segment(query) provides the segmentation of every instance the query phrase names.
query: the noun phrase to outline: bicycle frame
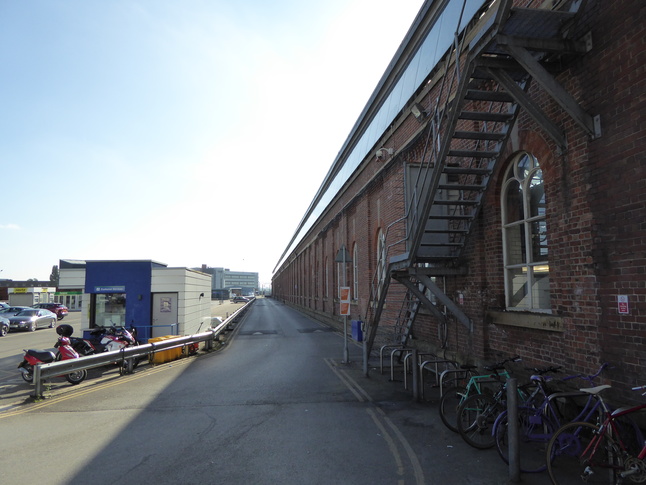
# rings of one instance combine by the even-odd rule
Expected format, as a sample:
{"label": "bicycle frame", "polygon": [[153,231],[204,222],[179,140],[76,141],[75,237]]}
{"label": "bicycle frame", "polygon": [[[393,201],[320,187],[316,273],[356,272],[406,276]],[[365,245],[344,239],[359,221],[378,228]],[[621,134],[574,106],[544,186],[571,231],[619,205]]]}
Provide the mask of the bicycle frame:
{"label": "bicycle frame", "polygon": [[[627,439],[628,434],[621,426],[621,419],[646,408],[646,404],[642,404],[610,411],[600,393],[611,386],[605,385],[581,390],[598,397],[605,414],[603,421],[598,426],[587,422],[572,422],[565,425],[555,432],[548,446],[546,456],[551,482],[563,485],[581,481],[586,484],[591,477],[601,478],[604,483],[618,483],[622,478],[630,477],[630,483],[640,483],[646,481],[646,445],[641,431],[635,424],[633,420],[629,419],[629,424],[637,439],[637,446],[630,450]],[[611,472],[606,481],[603,470]],[[646,386],[638,386],[632,390],[644,390]],[[566,464],[569,459],[572,465]]]}
{"label": "bicycle frame", "polygon": [[[625,443],[622,438],[616,423],[617,418],[636,412],[642,409],[646,409],[646,404],[643,404],[628,408],[621,408],[607,415],[607,416],[599,428],[597,435],[589,444],[582,454],[582,457],[594,457],[602,438],[604,434],[608,434],[613,441],[619,446],[624,453],[629,454]],[[646,457],[646,442],[644,442],[641,450],[636,458],[643,459]]]}

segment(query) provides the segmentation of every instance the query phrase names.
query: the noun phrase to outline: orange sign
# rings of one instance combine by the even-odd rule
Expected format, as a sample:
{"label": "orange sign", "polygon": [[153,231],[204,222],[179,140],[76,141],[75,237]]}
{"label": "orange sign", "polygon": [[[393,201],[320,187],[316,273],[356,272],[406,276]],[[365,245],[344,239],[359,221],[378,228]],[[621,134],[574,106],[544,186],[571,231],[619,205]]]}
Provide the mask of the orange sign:
{"label": "orange sign", "polygon": [[340,299],[340,315],[345,316],[350,315],[350,287],[339,287]]}

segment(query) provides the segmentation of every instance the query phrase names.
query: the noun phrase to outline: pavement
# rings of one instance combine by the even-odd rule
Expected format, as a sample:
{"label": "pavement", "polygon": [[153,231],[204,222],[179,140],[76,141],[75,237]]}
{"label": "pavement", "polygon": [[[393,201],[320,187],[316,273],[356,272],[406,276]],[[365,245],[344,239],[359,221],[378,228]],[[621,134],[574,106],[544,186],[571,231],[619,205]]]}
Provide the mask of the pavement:
{"label": "pavement", "polygon": [[[522,474],[519,481],[512,481],[508,465],[503,462],[495,449],[477,450],[463,441],[460,435],[447,429],[441,421],[438,409],[440,394],[439,390],[428,373],[423,399],[415,400],[408,381],[409,388],[405,389],[401,365],[395,368],[395,378],[391,381],[389,365],[385,363],[384,373],[380,373],[378,357],[371,357],[368,363],[368,378],[364,374],[361,347],[351,340],[350,351],[350,362],[343,364],[341,355],[327,359],[339,377],[353,393],[359,402],[374,407],[388,420],[396,434],[409,450],[409,456],[419,463],[419,476],[423,476],[421,483],[431,484],[504,485],[514,484],[535,485],[549,484],[550,480],[546,473],[534,474]],[[9,411],[33,402],[29,395],[31,388],[17,382],[15,386],[4,386],[0,412]],[[70,386],[60,378],[60,382],[53,382],[48,390],[48,397],[62,397],[66,394],[91,383],[86,381],[78,386]],[[225,319],[243,305],[225,301],[221,303],[213,302],[212,315]],[[89,370],[94,378],[99,377],[106,381],[120,378],[118,370],[111,368]],[[148,372],[155,367],[143,366],[137,372]]]}
{"label": "pavement", "polygon": [[513,480],[508,466],[500,457],[496,449],[478,450],[465,443],[460,435],[449,430],[442,422],[439,416],[438,405],[440,397],[439,387],[432,381],[428,381],[425,387],[423,400],[415,400],[408,381],[409,388],[405,390],[402,367],[396,367],[395,380],[390,381],[390,367],[385,363],[384,374],[380,373],[378,358],[371,358],[368,366],[369,370],[368,377],[365,376],[360,352],[352,351],[350,356],[357,355],[357,362],[342,363],[341,357],[333,362],[341,375],[356,389],[358,399],[370,402],[382,411],[401,432],[417,457],[424,475],[424,484],[456,484],[505,485],[518,483],[526,485],[551,484],[547,472],[536,474],[521,474],[520,480]]}

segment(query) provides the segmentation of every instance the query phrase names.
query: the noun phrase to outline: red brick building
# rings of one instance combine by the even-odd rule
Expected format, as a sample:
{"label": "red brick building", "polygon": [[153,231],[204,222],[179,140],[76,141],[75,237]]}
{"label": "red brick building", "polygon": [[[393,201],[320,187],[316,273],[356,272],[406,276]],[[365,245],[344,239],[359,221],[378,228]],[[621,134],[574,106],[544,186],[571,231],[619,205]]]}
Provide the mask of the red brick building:
{"label": "red brick building", "polygon": [[[641,1],[427,0],[346,141],[278,265],[272,283],[273,296],[326,321],[339,324],[339,287],[345,280],[351,291],[351,318],[365,321],[367,341],[374,354],[383,342],[394,340],[475,364],[518,353],[527,365],[561,364],[570,372],[592,373],[603,361],[615,365],[604,377],[621,391],[643,382],[646,353],[646,159],[645,3]],[[353,262],[345,265],[334,261],[343,245]]]}

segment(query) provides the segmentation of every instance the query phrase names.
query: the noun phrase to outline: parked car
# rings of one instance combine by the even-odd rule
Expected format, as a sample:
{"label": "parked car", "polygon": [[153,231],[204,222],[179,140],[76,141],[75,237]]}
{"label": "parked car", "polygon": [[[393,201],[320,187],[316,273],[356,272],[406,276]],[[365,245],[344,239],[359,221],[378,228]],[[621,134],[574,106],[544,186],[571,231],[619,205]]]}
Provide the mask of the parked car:
{"label": "parked car", "polygon": [[0,302],[0,310],[6,308],[7,308],[10,306],[6,303],[2,302]]}
{"label": "parked car", "polygon": [[10,321],[7,318],[0,316],[0,337],[4,336],[8,333],[10,325]]}
{"label": "parked car", "polygon": [[33,308],[39,308],[46,309],[56,314],[59,320],[61,320],[68,315],[68,308],[64,305],[60,303],[40,303],[33,305]]}
{"label": "parked car", "polygon": [[31,309],[26,309],[13,316],[9,316],[10,326],[10,330],[23,330],[34,331],[40,327],[46,327],[55,328],[57,321],[57,315],[49,310],[43,309],[39,309],[29,308]]}
{"label": "parked car", "polygon": [[31,309],[32,309],[32,307],[20,306],[8,306],[8,307],[0,309],[0,315],[7,318],[11,316],[15,315],[24,310]]}
{"label": "parked car", "polygon": [[249,301],[249,299],[245,297],[239,296],[235,296],[232,301],[235,303],[243,302],[245,303]]}

